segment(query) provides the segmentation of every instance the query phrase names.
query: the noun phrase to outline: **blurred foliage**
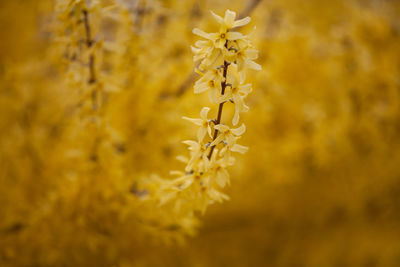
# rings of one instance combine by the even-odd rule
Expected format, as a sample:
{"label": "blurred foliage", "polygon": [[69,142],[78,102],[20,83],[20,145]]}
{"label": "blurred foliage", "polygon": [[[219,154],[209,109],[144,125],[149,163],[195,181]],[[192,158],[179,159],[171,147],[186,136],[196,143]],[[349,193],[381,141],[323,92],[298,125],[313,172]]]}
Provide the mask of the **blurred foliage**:
{"label": "blurred foliage", "polygon": [[[351,0],[319,1],[313,0],[251,1],[137,0],[93,1],[98,6],[89,12],[94,44],[85,47],[84,21],[70,21],[75,17],[61,12],[57,2],[16,0],[0,2],[1,41],[0,52],[0,266],[382,266],[400,266],[400,142],[400,2],[392,0]],[[174,158],[185,150],[182,140],[195,136],[195,130],[181,119],[182,115],[195,117],[208,100],[193,94],[193,65],[190,46],[196,40],[191,31],[195,26],[210,31],[215,25],[208,10],[221,14],[228,8],[240,12],[251,12],[252,22],[257,28],[252,38],[260,54],[261,71],[248,77],[255,91],[249,98],[250,112],[242,116],[248,128],[242,143],[251,148],[231,169],[232,185],[227,191],[232,201],[212,206],[204,217],[195,237],[187,237],[181,246],[178,241],[189,232],[173,225],[175,220],[166,208],[143,204],[138,199],[140,185],[156,175],[167,176],[170,170],[183,168]],[[96,83],[90,85],[90,54],[95,56]],[[97,109],[93,109],[93,89],[96,93]],[[197,222],[190,222],[190,235]]]}

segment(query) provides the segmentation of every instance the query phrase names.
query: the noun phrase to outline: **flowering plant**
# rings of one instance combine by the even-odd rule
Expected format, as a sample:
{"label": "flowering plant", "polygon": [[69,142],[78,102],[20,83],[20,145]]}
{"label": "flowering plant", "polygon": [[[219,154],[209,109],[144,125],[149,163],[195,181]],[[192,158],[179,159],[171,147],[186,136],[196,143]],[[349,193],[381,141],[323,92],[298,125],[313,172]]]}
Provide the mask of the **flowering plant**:
{"label": "flowering plant", "polygon": [[[203,107],[200,113],[200,118],[182,118],[198,126],[197,135],[197,140],[187,140],[182,142],[188,146],[189,157],[180,156],[177,158],[186,163],[185,171],[171,171],[177,178],[168,181],[169,186],[163,186],[164,192],[160,194],[160,203],[165,204],[175,197],[175,210],[184,210],[190,214],[198,210],[204,213],[208,205],[216,201],[220,202],[230,198],[221,191],[225,186],[230,184],[230,178],[227,168],[235,163],[233,152],[245,153],[248,148],[237,143],[246,130],[245,123],[238,126],[241,112],[246,112],[250,109],[245,103],[245,99],[252,90],[251,84],[245,84],[245,71],[249,69],[260,70],[261,66],[254,62],[258,55],[258,51],[254,49],[249,39],[249,35],[245,35],[235,30],[251,22],[249,17],[237,20],[235,12],[227,10],[223,18],[212,12],[211,13],[220,26],[219,31],[215,33],[207,33],[197,28],[193,29],[193,33],[206,39],[196,42],[192,49],[194,56],[194,61],[201,61],[195,71],[202,76],[194,84],[194,93],[198,94],[208,92],[211,103],[216,104],[218,108],[216,118],[209,118],[211,107]],[[235,111],[233,117],[229,122],[222,119],[224,104],[233,103]]]}

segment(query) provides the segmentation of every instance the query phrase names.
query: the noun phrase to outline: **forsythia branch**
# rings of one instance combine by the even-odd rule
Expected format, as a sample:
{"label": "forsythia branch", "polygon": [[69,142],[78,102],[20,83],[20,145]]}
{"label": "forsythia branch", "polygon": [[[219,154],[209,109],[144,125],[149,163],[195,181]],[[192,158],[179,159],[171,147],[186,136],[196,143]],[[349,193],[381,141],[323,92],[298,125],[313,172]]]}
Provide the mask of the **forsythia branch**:
{"label": "forsythia branch", "polygon": [[[81,12],[83,13],[83,17],[85,29],[86,37],[86,44],[88,49],[92,48],[94,41],[91,36],[91,29],[89,21],[89,15],[88,11],[85,9]],[[91,51],[89,57],[89,72],[90,74],[88,82],[89,85],[96,83],[95,66],[95,58],[94,53],[95,52]],[[97,92],[95,87],[94,86],[91,93],[92,103],[92,109],[95,110],[98,108],[97,99]]]}
{"label": "forsythia branch", "polygon": [[[229,63],[225,61],[224,60],[223,76],[224,80],[221,83],[221,95],[224,95],[226,87],[227,70],[228,68]],[[225,102],[221,102],[219,105],[218,113],[217,118],[215,121],[215,125],[216,125],[220,124],[222,115],[222,112],[223,106]],[[211,146],[210,153],[209,151],[208,158],[210,159],[215,148],[215,145]],[[214,132],[213,141],[215,141],[218,135],[218,129],[215,129]]]}
{"label": "forsythia branch", "polygon": [[[249,69],[261,70],[261,66],[254,62],[258,55],[258,51],[253,48],[248,36],[236,31],[233,31],[251,22],[249,17],[237,20],[235,12],[227,10],[224,19],[212,12],[211,13],[219,25],[219,31],[214,33],[207,33],[197,28],[193,29],[193,33],[205,39],[196,42],[192,49],[194,56],[194,62],[199,61],[196,70],[201,76],[194,86],[194,94],[208,92],[211,103],[219,105],[216,119],[209,119],[208,114],[212,109],[208,107],[203,107],[200,113],[200,118],[194,118],[182,117],[197,126],[197,140],[187,140],[182,142],[188,146],[189,157],[179,156],[178,158],[186,164],[184,171],[172,171],[171,174],[178,177],[172,180],[157,178],[155,181],[157,189],[150,199],[157,199],[159,205],[170,206],[175,218],[181,218],[180,222],[175,222],[183,229],[188,228],[188,222],[194,219],[197,212],[205,212],[207,207],[217,201],[221,202],[230,198],[221,191],[231,182],[227,168],[235,163],[234,152],[245,153],[248,148],[237,143],[245,131],[245,125],[234,128],[239,123],[240,113],[247,112],[249,108],[245,104],[245,99],[251,91],[251,84],[244,84],[245,71]],[[222,122],[222,113],[224,105],[230,103],[234,105],[235,112],[232,119],[232,125]]]}

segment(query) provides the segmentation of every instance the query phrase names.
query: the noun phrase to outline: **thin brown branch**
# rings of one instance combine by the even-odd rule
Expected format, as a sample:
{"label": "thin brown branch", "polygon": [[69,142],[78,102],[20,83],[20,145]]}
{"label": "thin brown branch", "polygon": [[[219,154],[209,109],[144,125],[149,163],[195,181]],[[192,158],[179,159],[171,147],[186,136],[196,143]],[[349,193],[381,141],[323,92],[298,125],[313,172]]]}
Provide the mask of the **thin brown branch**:
{"label": "thin brown branch", "polygon": [[[91,33],[91,29],[89,21],[89,14],[87,10],[83,10],[82,13],[83,13],[83,17],[85,29],[86,37],[86,47],[90,49],[94,45],[94,41],[92,38]],[[95,57],[93,52],[92,50],[89,56],[89,75],[88,84],[90,85],[96,83],[95,66]],[[97,93],[96,88],[93,88],[92,93],[91,91],[92,105],[93,110],[97,110]]]}
{"label": "thin brown branch", "polygon": [[87,10],[83,10],[82,12],[84,17],[84,22],[86,37],[86,43],[88,48],[90,48],[92,46],[93,42],[91,36],[91,30],[89,22],[89,15]]}
{"label": "thin brown branch", "polygon": [[244,10],[239,14],[238,18],[241,19],[250,15],[252,12],[258,5],[262,0],[251,0],[253,1],[249,1],[248,4]]}
{"label": "thin brown branch", "polygon": [[[226,82],[227,75],[227,71],[229,64],[228,62],[224,61],[223,75],[224,79],[221,83],[221,95],[224,95],[227,83]],[[219,106],[217,118],[215,121],[215,125],[216,125],[220,124],[222,116],[222,114],[223,106],[225,102],[223,102],[219,104]],[[213,141],[217,139],[219,131],[216,129],[214,129]],[[213,145],[210,150],[208,157],[210,159],[216,146],[217,145]]]}

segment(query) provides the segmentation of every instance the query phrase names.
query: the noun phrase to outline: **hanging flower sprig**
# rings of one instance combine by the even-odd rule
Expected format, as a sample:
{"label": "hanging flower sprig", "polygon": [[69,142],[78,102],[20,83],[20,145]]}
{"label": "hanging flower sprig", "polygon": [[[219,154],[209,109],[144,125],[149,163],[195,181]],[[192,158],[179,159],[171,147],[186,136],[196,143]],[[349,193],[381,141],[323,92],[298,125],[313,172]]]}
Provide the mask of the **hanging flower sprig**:
{"label": "hanging flower sprig", "polygon": [[[192,32],[205,39],[196,42],[192,50],[194,54],[194,60],[200,62],[196,70],[201,76],[194,86],[194,92],[198,94],[208,92],[212,103],[218,106],[216,118],[210,120],[211,108],[205,106],[200,113],[200,118],[184,118],[199,127],[197,131],[197,140],[182,141],[188,146],[190,154],[189,158],[178,157],[187,164],[184,172],[173,171],[173,174],[179,176],[170,183],[176,193],[178,206],[187,210],[200,211],[204,212],[207,206],[216,201],[221,201],[229,198],[221,191],[230,181],[227,168],[235,163],[233,152],[245,153],[248,148],[237,143],[247,128],[243,123],[239,126],[240,114],[248,111],[249,107],[245,103],[245,99],[252,90],[251,84],[245,84],[245,71],[249,69],[260,70],[261,66],[253,61],[258,55],[258,51],[253,48],[248,36],[236,31],[241,27],[251,22],[249,17],[237,20],[235,12],[227,10],[223,18],[212,12],[211,13],[220,26],[217,33],[208,33],[196,28]],[[233,104],[235,109],[233,118],[229,120],[222,119],[224,105]],[[174,197],[169,193],[167,199],[162,199],[164,204]]]}

